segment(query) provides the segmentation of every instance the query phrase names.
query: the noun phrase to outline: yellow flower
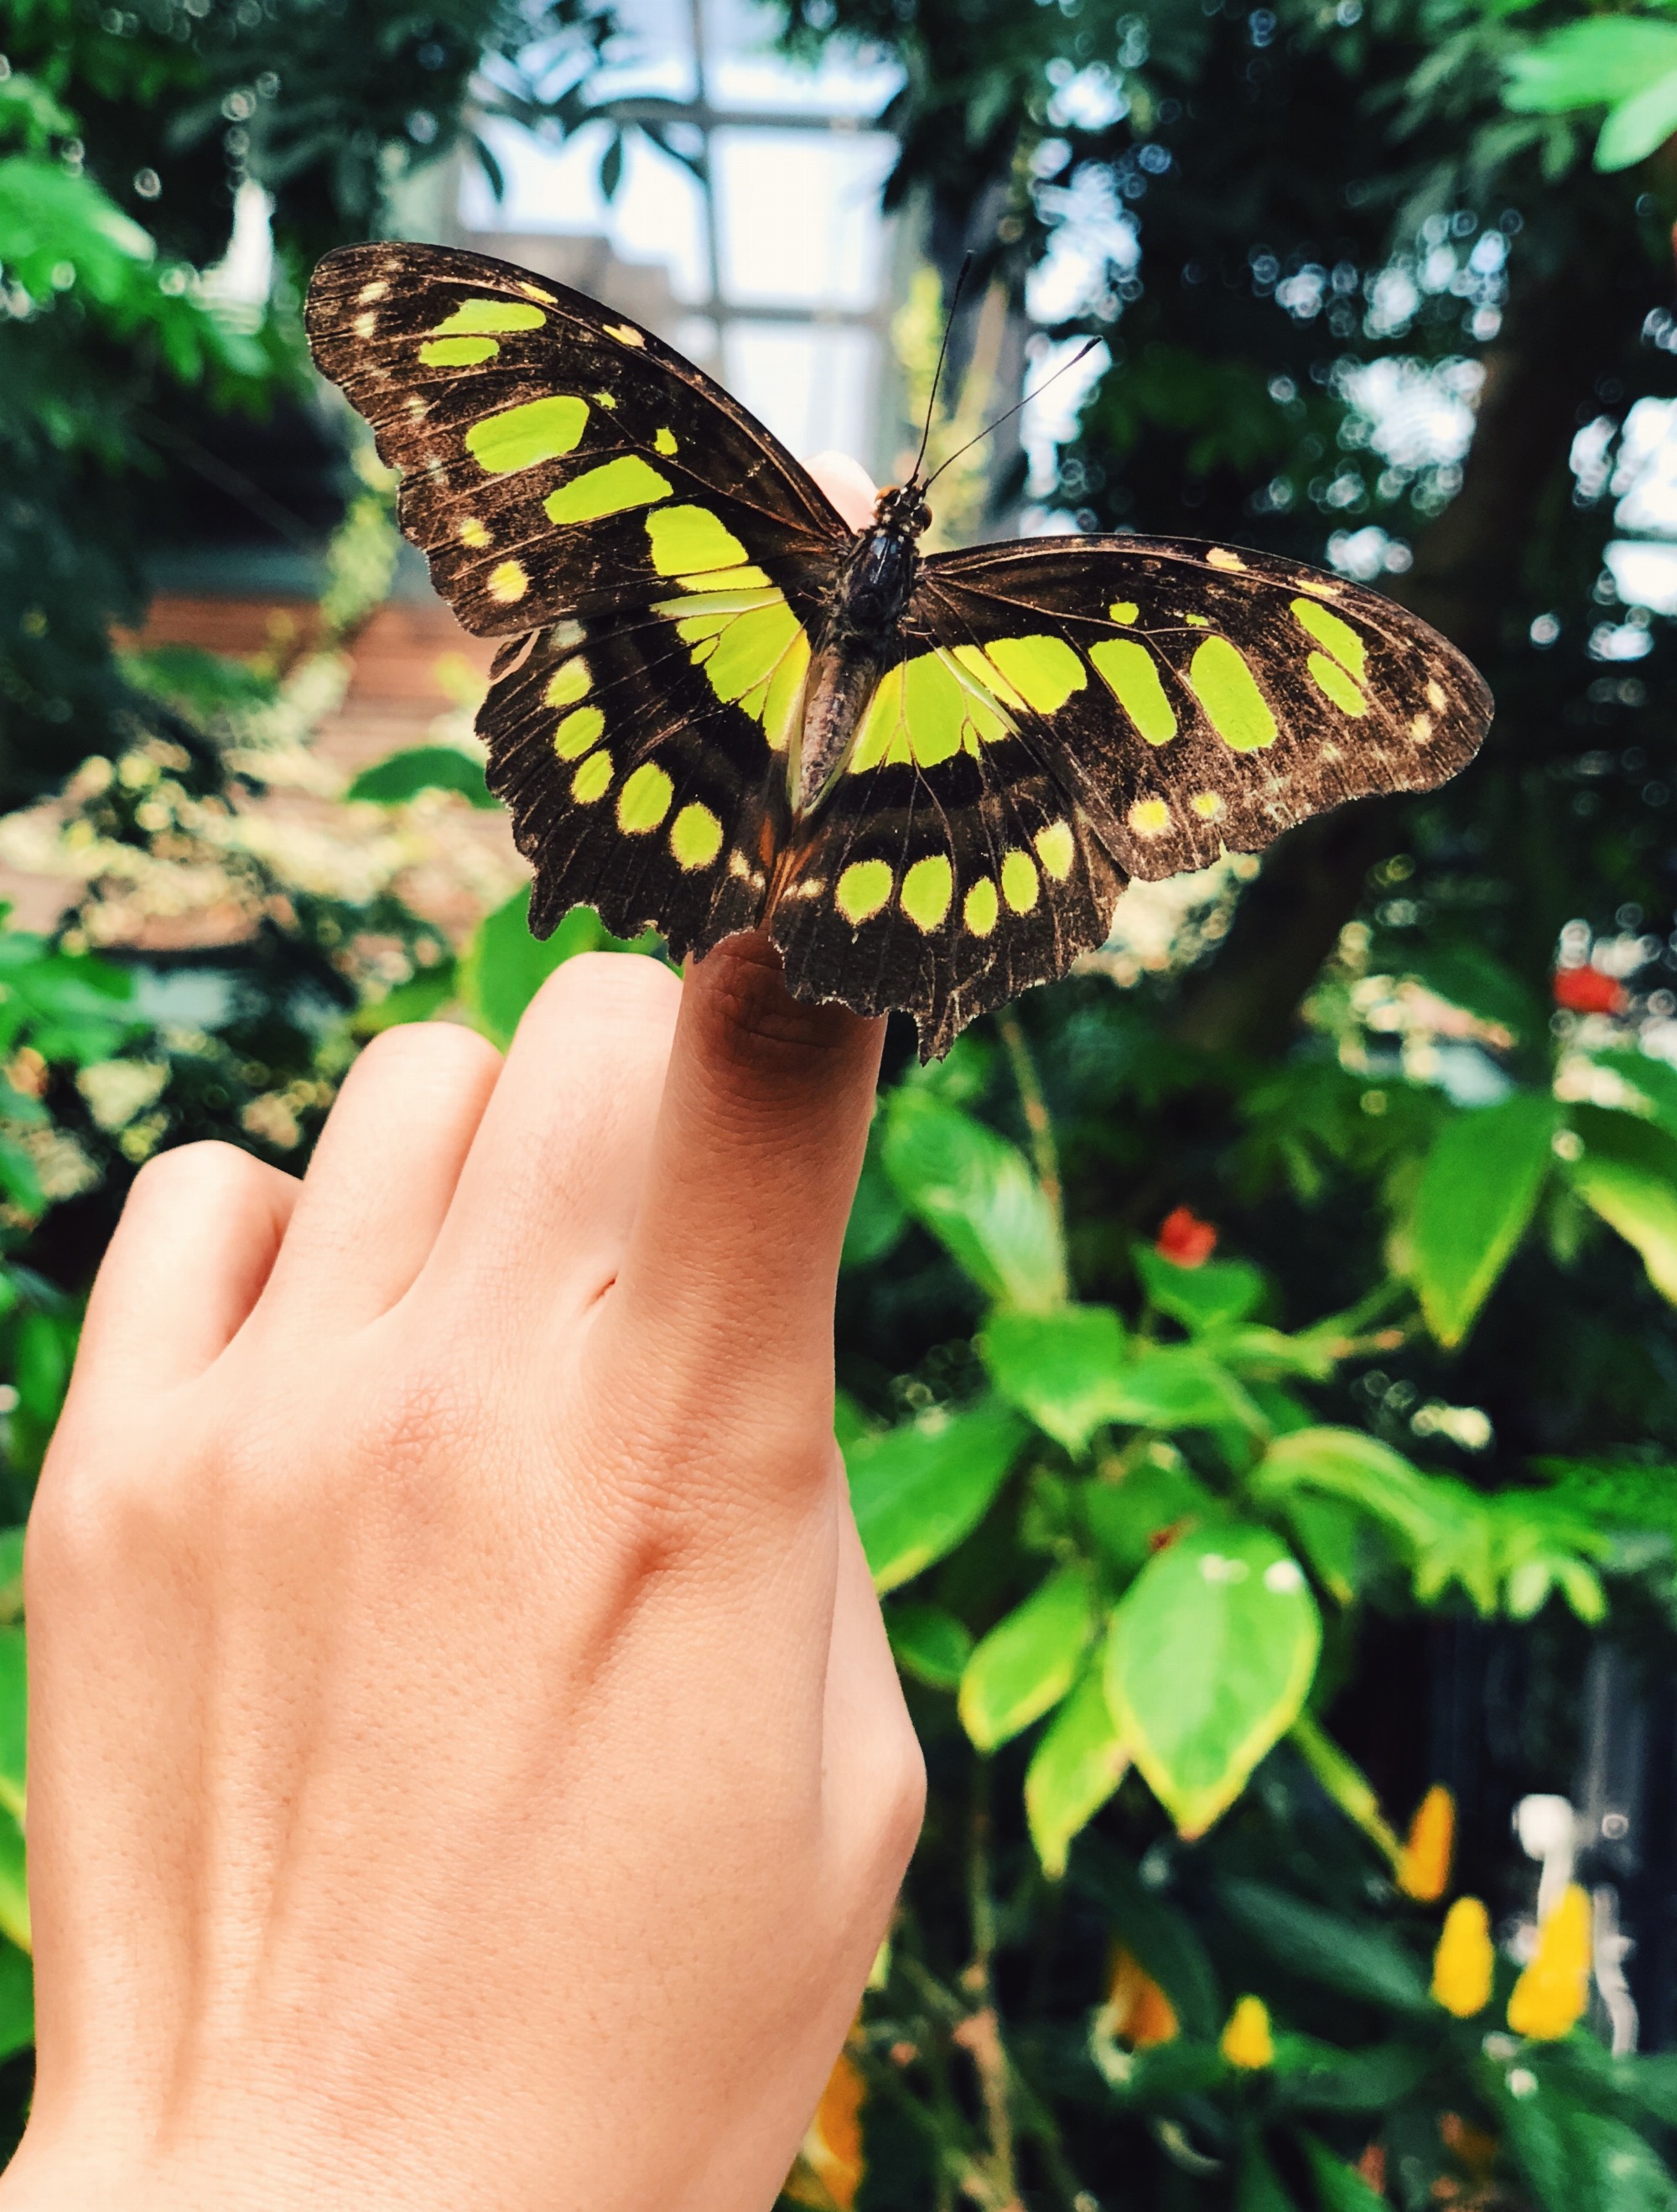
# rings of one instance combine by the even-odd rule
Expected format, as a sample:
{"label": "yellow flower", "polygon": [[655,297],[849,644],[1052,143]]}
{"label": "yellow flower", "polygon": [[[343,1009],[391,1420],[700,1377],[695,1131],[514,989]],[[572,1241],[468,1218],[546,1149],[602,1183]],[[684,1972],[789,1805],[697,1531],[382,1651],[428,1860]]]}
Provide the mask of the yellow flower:
{"label": "yellow flower", "polygon": [[1448,1887],[1452,1863],[1455,1808],[1450,1791],[1442,1785],[1434,1785],[1425,1796],[1414,1816],[1397,1871],[1398,1887],[1409,1897],[1428,1904],[1440,1899]]}
{"label": "yellow flower", "polygon": [[1249,1994],[1238,1998],[1224,2030],[1220,2042],[1221,2054],[1231,2066],[1243,2070],[1259,2070],[1273,2063],[1274,2046],[1269,2015],[1262,1999]]}
{"label": "yellow flower", "polygon": [[1431,1991],[1437,2002],[1456,2017],[1468,2019],[1485,2008],[1492,1994],[1494,1954],[1486,1908],[1477,1898],[1460,1897],[1447,1913],[1434,1958]]}
{"label": "yellow flower", "polygon": [[1540,1927],[1536,1952],[1515,1985],[1508,2007],[1508,2024],[1516,2033],[1536,2039],[1552,2040],[1564,2037],[1583,2014],[1588,2002],[1592,1946],[1591,1905],[1586,1891],[1572,1883]]}
{"label": "yellow flower", "polygon": [[1115,1950],[1103,2023],[1107,2033],[1133,2049],[1144,2049],[1175,2041],[1180,2032],[1177,2016],[1169,1997],[1128,1951],[1121,1947]]}

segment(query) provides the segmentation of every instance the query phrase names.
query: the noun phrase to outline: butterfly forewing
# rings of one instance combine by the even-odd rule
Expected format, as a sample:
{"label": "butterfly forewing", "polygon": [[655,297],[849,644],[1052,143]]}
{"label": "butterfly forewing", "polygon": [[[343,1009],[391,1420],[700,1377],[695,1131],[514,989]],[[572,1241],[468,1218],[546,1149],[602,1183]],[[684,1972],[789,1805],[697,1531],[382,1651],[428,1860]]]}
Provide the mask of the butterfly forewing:
{"label": "butterfly forewing", "polygon": [[1491,720],[1490,695],[1467,659],[1420,620],[1378,594],[1279,557],[1191,542],[1124,538],[1028,541],[936,557],[926,564],[908,621],[926,638],[946,647],[975,647],[1014,678],[1013,726],[1042,758],[1060,762],[1103,844],[1128,874],[1152,879],[1210,864],[1223,849],[1258,850],[1290,826],[1346,800],[1376,793],[1431,789],[1472,758]]}

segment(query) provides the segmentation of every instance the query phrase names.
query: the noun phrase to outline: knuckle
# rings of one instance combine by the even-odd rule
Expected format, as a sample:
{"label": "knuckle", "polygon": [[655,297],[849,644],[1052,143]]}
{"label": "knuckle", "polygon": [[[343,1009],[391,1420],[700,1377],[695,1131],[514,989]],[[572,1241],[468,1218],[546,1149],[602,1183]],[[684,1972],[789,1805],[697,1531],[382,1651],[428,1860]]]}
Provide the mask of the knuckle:
{"label": "knuckle", "polygon": [[131,1187],[127,1205],[137,1210],[163,1198],[173,1205],[188,1190],[210,1194],[264,1178],[273,1171],[238,1147],[221,1140],[202,1139],[174,1146],[155,1153],[141,1166]]}
{"label": "knuckle", "polygon": [[380,1033],[363,1048],[348,1079],[392,1077],[408,1082],[428,1077],[444,1082],[495,1070],[501,1056],[489,1041],[459,1022],[440,1021],[399,1024]]}

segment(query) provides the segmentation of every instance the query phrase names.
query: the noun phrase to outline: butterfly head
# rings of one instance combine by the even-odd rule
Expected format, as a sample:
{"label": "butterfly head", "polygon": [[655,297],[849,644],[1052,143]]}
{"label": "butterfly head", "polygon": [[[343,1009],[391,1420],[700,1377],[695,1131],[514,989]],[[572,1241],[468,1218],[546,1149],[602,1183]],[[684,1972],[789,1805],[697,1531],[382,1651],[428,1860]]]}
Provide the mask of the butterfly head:
{"label": "butterfly head", "polygon": [[875,526],[908,540],[917,539],[932,525],[933,513],[924,498],[924,486],[914,476],[903,485],[885,487],[877,495]]}

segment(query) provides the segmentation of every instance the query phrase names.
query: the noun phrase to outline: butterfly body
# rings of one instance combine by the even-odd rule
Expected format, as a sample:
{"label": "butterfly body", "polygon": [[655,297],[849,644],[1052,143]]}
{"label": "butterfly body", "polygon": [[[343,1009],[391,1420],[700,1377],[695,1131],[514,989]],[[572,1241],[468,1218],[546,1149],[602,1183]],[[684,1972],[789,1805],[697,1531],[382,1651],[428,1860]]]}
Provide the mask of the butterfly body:
{"label": "butterfly body", "polygon": [[531,926],[545,935],[572,904],[590,903],[621,936],[654,926],[679,958],[751,927],[772,933],[794,994],[915,1014],[924,1055],[942,1053],[963,1025],[1103,943],[1125,883],[1206,866],[1348,798],[1435,786],[1471,758],[1490,720],[1489,695],[1462,655],[1412,615],[1361,587],[1279,556],[1177,539],[1048,538],[922,556],[923,485],[884,493],[871,526],[854,532],[772,434],[681,355],[598,303],[506,264],[433,246],[376,243],[327,256],[311,284],[307,323],[317,361],[373,425],[382,457],[402,470],[401,520],[465,626],[504,641],[478,724],[520,848],[535,866]]}

